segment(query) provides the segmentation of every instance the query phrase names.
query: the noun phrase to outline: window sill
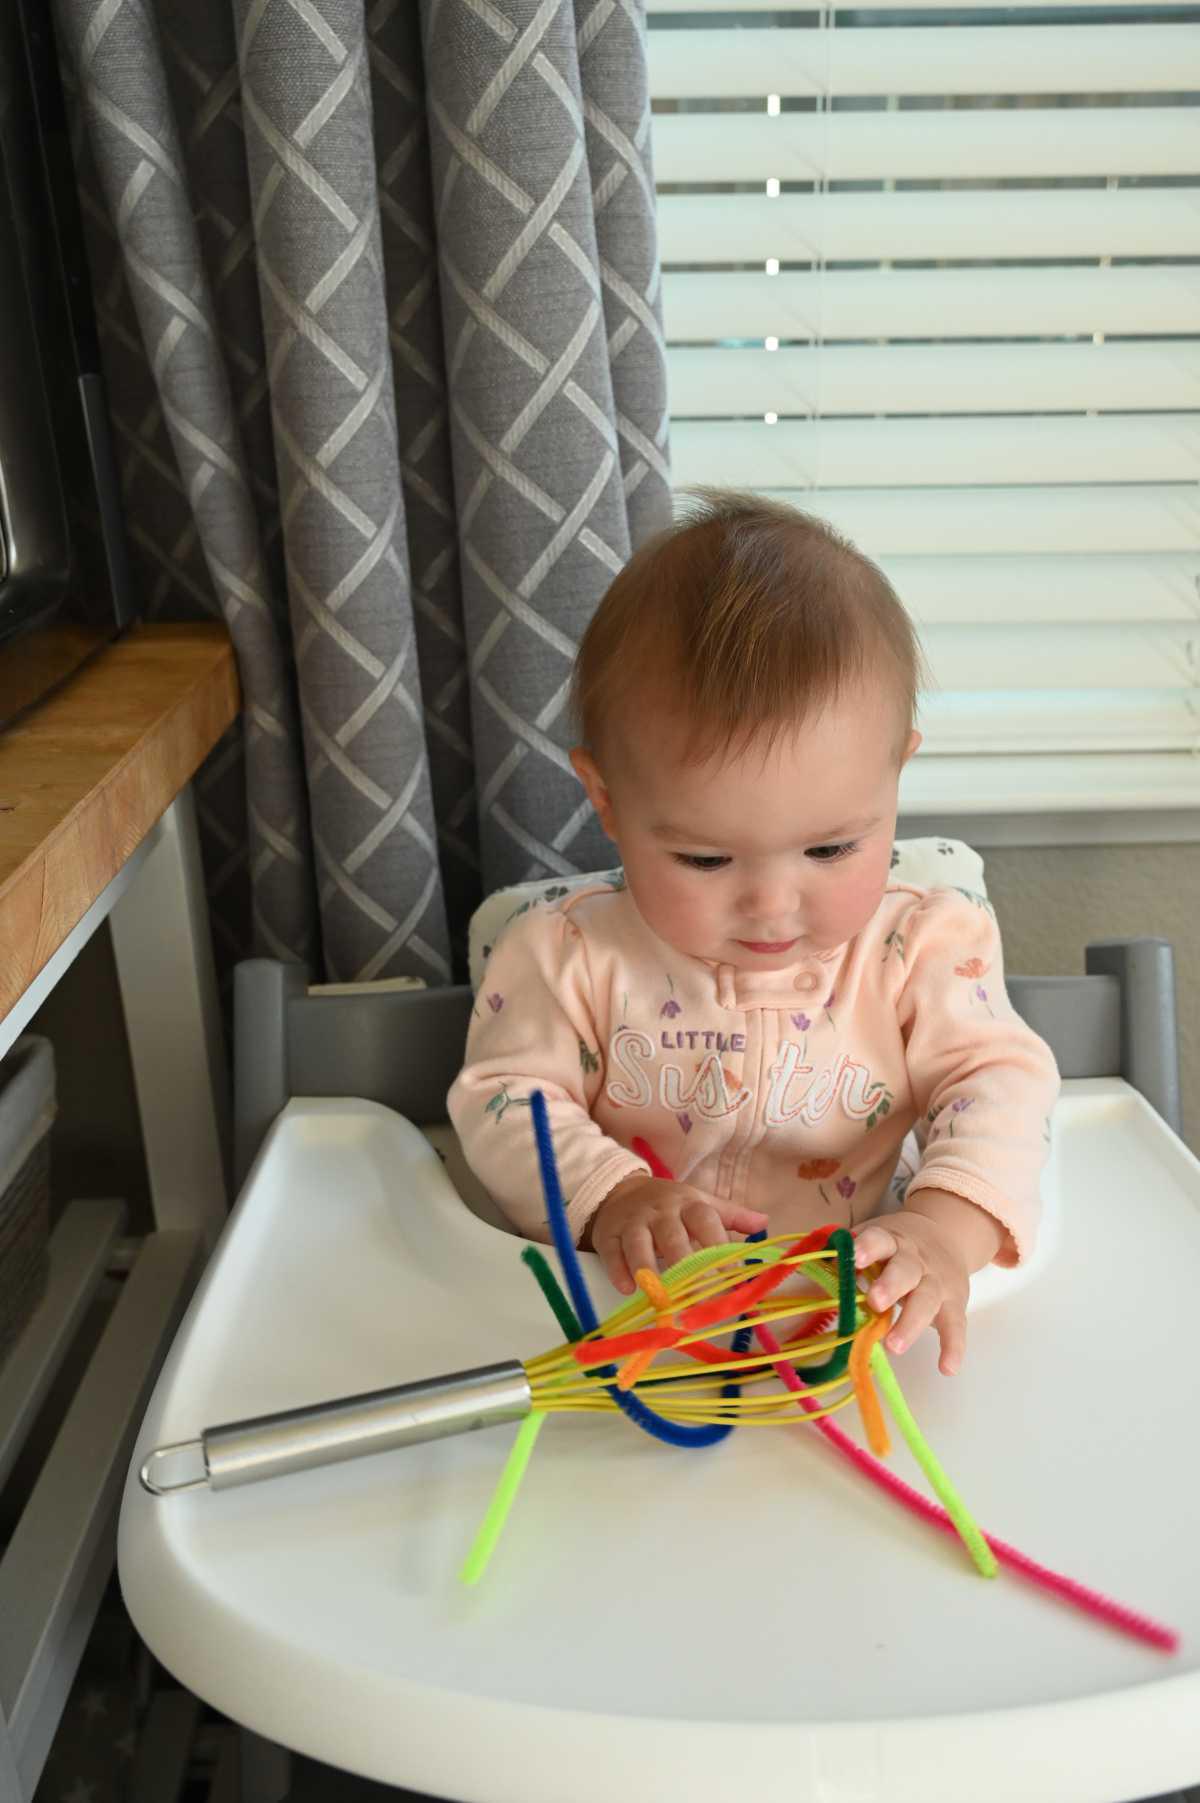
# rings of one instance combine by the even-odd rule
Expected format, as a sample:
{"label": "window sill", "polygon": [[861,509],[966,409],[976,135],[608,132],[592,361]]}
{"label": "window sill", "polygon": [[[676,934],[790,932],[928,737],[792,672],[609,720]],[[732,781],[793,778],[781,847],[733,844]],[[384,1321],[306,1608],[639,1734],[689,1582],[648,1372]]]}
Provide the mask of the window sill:
{"label": "window sill", "polygon": [[1200,842],[1200,758],[1178,752],[1025,756],[917,757],[905,769],[900,784],[899,838],[949,834],[977,847]]}

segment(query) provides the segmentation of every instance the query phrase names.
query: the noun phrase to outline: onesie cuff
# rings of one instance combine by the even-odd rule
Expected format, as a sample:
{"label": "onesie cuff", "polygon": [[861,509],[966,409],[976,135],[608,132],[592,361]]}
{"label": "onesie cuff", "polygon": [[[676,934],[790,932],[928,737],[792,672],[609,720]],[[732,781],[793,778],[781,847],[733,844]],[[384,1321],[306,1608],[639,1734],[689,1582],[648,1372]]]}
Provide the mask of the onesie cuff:
{"label": "onesie cuff", "polygon": [[984,1180],[975,1178],[952,1167],[943,1169],[935,1165],[923,1166],[910,1183],[905,1200],[909,1201],[923,1189],[935,1189],[954,1194],[979,1207],[995,1219],[1004,1231],[1005,1237],[992,1262],[1004,1268],[1012,1268],[1025,1262],[1032,1252],[1034,1235],[1030,1228],[1028,1212],[1013,1204],[1011,1200]]}
{"label": "onesie cuff", "polygon": [[585,1228],[604,1200],[619,1183],[631,1175],[653,1175],[648,1164],[622,1148],[616,1148],[588,1177],[567,1203],[567,1219],[573,1240],[577,1244]]}

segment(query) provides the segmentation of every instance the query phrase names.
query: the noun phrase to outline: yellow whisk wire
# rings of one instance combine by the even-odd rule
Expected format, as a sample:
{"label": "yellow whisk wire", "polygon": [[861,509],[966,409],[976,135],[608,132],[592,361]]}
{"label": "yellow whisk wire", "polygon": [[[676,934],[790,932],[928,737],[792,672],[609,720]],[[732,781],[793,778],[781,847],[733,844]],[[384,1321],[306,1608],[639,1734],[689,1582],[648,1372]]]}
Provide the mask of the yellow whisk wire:
{"label": "yellow whisk wire", "polygon": [[[613,1365],[620,1388],[643,1394],[666,1419],[693,1424],[792,1425],[798,1419],[794,1398],[779,1386],[778,1364],[785,1359],[802,1379],[807,1366],[824,1364],[838,1346],[850,1346],[850,1364],[846,1374],[805,1385],[815,1416],[833,1414],[857,1398],[871,1445],[881,1445],[882,1419],[870,1372],[870,1352],[889,1324],[859,1301],[854,1334],[830,1332],[789,1342],[770,1358],[758,1349],[718,1357],[711,1340],[733,1332],[735,1327],[775,1326],[827,1311],[835,1281],[836,1250],[822,1249],[788,1256],[795,1235],[778,1235],[754,1245],[755,1265],[783,1272],[782,1280],[807,1276],[815,1287],[805,1292],[761,1295],[735,1318],[736,1298],[729,1318],[688,1330],[680,1322],[688,1312],[734,1291],[760,1273],[748,1270],[746,1247],[739,1242],[693,1254],[663,1274],[641,1268],[636,1274],[637,1292],[618,1306],[593,1332],[525,1361],[535,1409],[551,1413],[615,1412]],[[576,1356],[591,1343],[597,1346],[658,1328],[676,1332],[670,1345],[639,1345],[588,1368]],[[660,1354],[684,1353],[704,1345],[704,1360],[660,1358]],[[725,1394],[731,1378],[739,1385],[735,1395]]]}

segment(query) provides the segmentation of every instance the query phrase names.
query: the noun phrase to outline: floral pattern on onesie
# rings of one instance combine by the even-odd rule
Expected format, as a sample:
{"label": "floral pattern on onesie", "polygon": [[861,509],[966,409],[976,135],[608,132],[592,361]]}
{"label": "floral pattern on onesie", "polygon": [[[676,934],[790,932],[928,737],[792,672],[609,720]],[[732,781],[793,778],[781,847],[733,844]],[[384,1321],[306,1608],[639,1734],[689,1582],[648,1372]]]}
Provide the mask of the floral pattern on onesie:
{"label": "floral pattern on onesie", "polygon": [[833,952],[805,958],[783,972],[759,973],[685,956],[662,943],[643,922],[628,892],[604,885],[528,910],[510,922],[491,952],[462,1071],[450,1091],[449,1110],[469,1163],[521,1233],[547,1238],[527,1101],[536,1087],[546,1096],[572,1229],[577,1236],[616,1183],[649,1167],[631,1148],[645,1139],[679,1178],[716,1197],[764,1209],[779,1232],[834,1219],[853,1225],[886,1207],[901,1169],[908,1187],[946,1189],[990,1211],[1006,1230],[997,1262],[1011,1264],[1028,1254],[1037,1228],[1039,1180],[1047,1149],[1045,1126],[1059,1087],[1049,1048],[1015,1014],[1004,990],[1002,949],[993,912],[984,899],[964,891],[891,886],[867,928]]}

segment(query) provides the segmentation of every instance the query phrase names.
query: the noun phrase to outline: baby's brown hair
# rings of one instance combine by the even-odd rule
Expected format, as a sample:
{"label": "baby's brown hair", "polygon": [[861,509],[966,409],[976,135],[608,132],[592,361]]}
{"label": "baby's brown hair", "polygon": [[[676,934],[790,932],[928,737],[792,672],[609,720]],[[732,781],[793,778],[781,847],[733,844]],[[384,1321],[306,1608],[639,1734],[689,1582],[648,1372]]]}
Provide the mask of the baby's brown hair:
{"label": "baby's brown hair", "polygon": [[700,489],[676,523],[643,545],[610,585],[581,642],[573,676],[572,701],[585,745],[596,752],[606,724],[636,705],[661,704],[688,725],[687,755],[699,758],[742,748],[762,736],[769,742],[866,676],[877,672],[895,692],[898,710],[898,761],[908,742],[924,667],[914,626],[883,572],[825,522],[762,496]]}

